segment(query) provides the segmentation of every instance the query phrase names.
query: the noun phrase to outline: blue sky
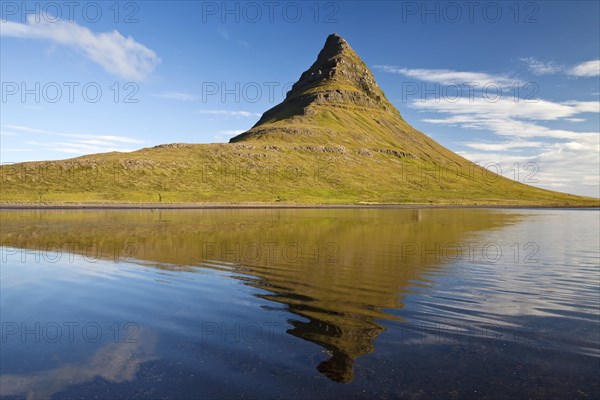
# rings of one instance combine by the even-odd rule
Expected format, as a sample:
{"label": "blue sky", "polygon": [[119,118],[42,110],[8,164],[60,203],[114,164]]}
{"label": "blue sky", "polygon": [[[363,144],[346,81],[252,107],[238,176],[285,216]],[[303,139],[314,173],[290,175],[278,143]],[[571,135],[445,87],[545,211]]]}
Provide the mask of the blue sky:
{"label": "blue sky", "polygon": [[1,91],[0,154],[2,163],[65,158],[105,151],[126,151],[172,142],[210,143],[227,141],[232,135],[250,128],[264,111],[281,101],[290,85],[313,63],[328,34],[336,32],[344,37],[367,64],[388,97],[412,125],[463,156],[519,181],[565,192],[599,196],[600,2],[594,1],[475,2],[328,2],[196,2],[192,1],[86,2],[1,2],[0,42]]}

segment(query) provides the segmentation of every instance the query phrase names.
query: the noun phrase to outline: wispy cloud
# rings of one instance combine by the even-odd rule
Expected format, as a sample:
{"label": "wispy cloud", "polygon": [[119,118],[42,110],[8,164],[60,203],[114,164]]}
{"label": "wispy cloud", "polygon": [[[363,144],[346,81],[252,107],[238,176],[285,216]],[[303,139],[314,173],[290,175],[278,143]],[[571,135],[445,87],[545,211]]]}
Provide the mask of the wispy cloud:
{"label": "wispy cloud", "polygon": [[3,147],[1,150],[2,152],[11,153],[31,152],[32,152],[35,150],[31,148],[7,148]]}
{"label": "wispy cloud", "polygon": [[522,82],[518,79],[503,75],[496,75],[480,72],[462,71],[458,71],[447,69],[411,69],[388,65],[375,65],[374,68],[384,72],[402,75],[423,81],[439,83],[443,85],[458,84],[462,83],[481,86],[492,85],[498,85],[502,87],[509,87]]}
{"label": "wispy cloud", "polygon": [[490,151],[503,151],[513,149],[523,148],[538,147],[544,145],[544,142],[534,141],[521,141],[517,140],[515,141],[510,141],[498,143],[492,143],[478,142],[466,143],[466,146],[477,150]]}
{"label": "wispy cloud", "polygon": [[165,93],[155,94],[151,96],[155,97],[172,100],[185,101],[190,101],[188,102],[196,101],[198,100],[198,96],[183,92],[167,92]]}
{"label": "wispy cloud", "polygon": [[495,142],[472,141],[463,144],[476,152],[464,151],[459,154],[478,163],[502,162],[508,171],[512,162],[535,162],[540,168],[539,182],[535,185],[547,188],[597,196],[600,177],[597,166],[600,162],[600,137],[598,132],[581,132],[563,129],[555,129],[544,125],[549,121],[580,120],[572,116],[584,113],[600,113],[600,105],[596,102],[575,101],[553,102],[539,99],[535,102],[515,102],[506,98],[496,102],[481,100],[462,99],[454,103],[447,102],[421,101],[412,103],[411,107],[440,114],[440,118],[428,118],[425,122],[491,132],[490,140],[496,137],[503,140]]}
{"label": "wispy cloud", "polygon": [[529,70],[536,75],[548,75],[560,73],[565,73],[570,76],[577,77],[593,77],[600,76],[600,59],[587,61],[568,67],[552,61],[542,61],[532,57],[525,57],[519,59],[527,65]]}
{"label": "wispy cloud", "polygon": [[228,117],[259,117],[263,114],[259,113],[255,113],[247,111],[242,111],[222,110],[197,110],[197,113],[201,114],[210,115],[216,115]]}
{"label": "wispy cloud", "polygon": [[1,130],[0,131],[0,136],[17,136],[17,133],[11,131],[7,131],[3,129]]}
{"label": "wispy cloud", "polygon": [[555,74],[564,70],[563,66],[551,61],[544,61],[538,60],[533,57],[524,57],[519,60],[526,64],[529,70],[536,75],[548,75]]}
{"label": "wispy cloud", "polygon": [[[133,138],[121,136],[57,132],[51,131],[19,125],[5,125],[2,129],[3,135],[7,132],[20,136],[27,139],[22,143],[32,147],[28,147],[26,151],[34,151],[37,149],[45,151],[50,150],[70,154],[85,154],[116,151],[126,152],[134,150],[128,146],[143,143],[143,141]],[[45,140],[39,140],[33,139],[37,136],[43,136]],[[69,139],[67,140],[57,140],[57,137]],[[10,151],[10,149],[3,149],[2,151]]]}
{"label": "wispy cloud", "polygon": [[579,77],[593,77],[600,76],[600,59],[596,60],[592,60],[581,63],[574,66],[567,71],[568,75]]}
{"label": "wispy cloud", "polygon": [[[597,167],[599,162],[598,155],[599,149],[597,140],[591,140],[590,143],[569,142],[563,143],[548,143],[541,147],[535,154],[519,153],[510,150],[485,151],[481,152],[459,151],[460,155],[474,162],[485,165],[491,162],[498,164],[506,177],[544,188],[597,197],[599,193],[600,178]],[[515,177],[517,170],[519,175]]]}
{"label": "wispy cloud", "polygon": [[416,101],[410,105],[415,108],[447,114],[447,117],[439,119],[428,119],[424,120],[431,123],[458,124],[468,128],[483,128],[491,129],[499,135],[527,137],[543,136],[561,138],[568,138],[572,136],[572,131],[551,130],[532,124],[528,124],[527,121],[554,121],[587,112],[594,113],[600,112],[600,104],[592,101],[570,101],[559,103],[539,99],[532,102],[516,102],[512,99],[502,98],[494,102],[481,98],[470,99],[461,97],[457,102],[437,101]]}
{"label": "wispy cloud", "polygon": [[102,140],[121,143],[129,143],[136,144],[143,143],[143,141],[138,139],[123,136],[103,135],[72,133],[59,132],[51,131],[35,128],[19,125],[3,125],[7,128],[14,131],[18,131],[28,133],[41,134],[74,138],[84,139],[89,140]]}
{"label": "wispy cloud", "polygon": [[68,142],[36,141],[26,141],[25,143],[29,145],[34,146],[38,149],[42,149],[45,151],[53,151],[76,155],[81,155],[97,153],[103,153],[115,151],[122,152],[129,152],[134,150],[134,149],[123,147],[109,142],[104,145],[90,143],[86,141],[78,140]]}
{"label": "wispy cloud", "polygon": [[0,33],[2,36],[46,40],[75,49],[83,54],[92,61],[102,66],[108,72],[125,79],[144,80],[154,69],[161,60],[154,51],[139,43],[130,36],[126,37],[114,29],[110,32],[96,33],[74,22],[61,20],[54,17],[41,18],[37,15],[29,15],[25,23],[2,21]]}
{"label": "wispy cloud", "polygon": [[[600,136],[598,132],[586,131],[580,132],[567,129],[557,129],[547,125],[556,122],[585,122],[580,114],[589,113],[600,114],[600,104],[596,101],[584,101],[574,100],[559,102],[535,98],[523,100],[506,97],[491,101],[483,96],[467,96],[441,102],[439,97],[426,97],[413,100],[408,106],[425,112],[438,114],[422,120],[429,123],[489,132],[487,140],[468,141],[462,145],[475,151],[463,151],[459,153],[475,163],[502,162],[508,167],[514,162],[536,162],[545,173],[537,186],[597,196],[600,183],[600,175],[597,167],[600,162]],[[465,83],[470,84],[477,83],[480,89],[488,83],[508,88],[523,80],[506,75],[467,71],[456,71],[448,69],[410,69],[387,65],[379,65],[374,67],[385,72],[401,75],[426,82],[433,82],[445,85]],[[521,59],[537,75],[561,73],[584,77],[598,75],[600,67],[597,61],[585,62],[569,69],[556,63],[539,61],[530,57]]]}

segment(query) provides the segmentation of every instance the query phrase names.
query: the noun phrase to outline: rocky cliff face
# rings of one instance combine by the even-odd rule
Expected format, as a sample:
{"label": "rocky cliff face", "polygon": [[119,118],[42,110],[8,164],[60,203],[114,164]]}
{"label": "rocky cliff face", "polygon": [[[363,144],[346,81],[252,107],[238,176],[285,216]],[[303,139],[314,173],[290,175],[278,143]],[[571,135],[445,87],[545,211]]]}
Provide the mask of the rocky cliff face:
{"label": "rocky cliff face", "polygon": [[[312,88],[319,93],[331,94],[330,98],[322,95],[321,100],[355,102],[362,97],[367,97],[363,101],[372,101],[374,106],[383,106],[385,96],[377,84],[371,72],[364,63],[352,49],[345,40],[336,34],[332,34],[327,39],[324,47],[319,54],[314,64],[302,74],[299,80],[293,86],[286,99],[290,99],[303,94],[305,90]],[[348,99],[344,99],[344,94],[352,94]]]}

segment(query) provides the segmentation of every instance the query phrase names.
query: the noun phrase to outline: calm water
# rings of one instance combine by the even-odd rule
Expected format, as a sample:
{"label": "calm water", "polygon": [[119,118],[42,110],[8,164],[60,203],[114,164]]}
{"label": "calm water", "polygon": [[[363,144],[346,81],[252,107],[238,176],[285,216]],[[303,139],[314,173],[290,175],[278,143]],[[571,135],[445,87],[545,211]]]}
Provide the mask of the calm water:
{"label": "calm water", "polygon": [[599,238],[600,212],[589,210],[377,209],[327,209],[323,210],[1,211],[0,305],[2,330],[0,361],[0,396],[8,398],[299,398],[373,397],[418,399],[489,398],[571,399],[600,398],[600,291]]}

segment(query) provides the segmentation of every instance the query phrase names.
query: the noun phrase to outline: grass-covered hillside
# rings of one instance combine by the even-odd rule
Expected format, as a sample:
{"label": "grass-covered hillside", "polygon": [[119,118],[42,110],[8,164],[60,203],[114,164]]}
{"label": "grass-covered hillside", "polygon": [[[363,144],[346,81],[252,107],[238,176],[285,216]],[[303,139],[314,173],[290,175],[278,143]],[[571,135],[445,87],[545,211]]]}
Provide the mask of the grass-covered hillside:
{"label": "grass-covered hillside", "polygon": [[227,144],[172,144],[143,149],[134,152],[97,154],[61,161],[24,163],[1,167],[0,202],[121,203],[212,203],[321,204],[408,203],[558,206],[598,206],[598,200],[554,192],[525,185],[494,174],[462,158],[410,126],[386,98],[366,66],[344,40],[331,34],[313,66],[304,72],[282,103],[266,112],[252,129],[234,138]]}

